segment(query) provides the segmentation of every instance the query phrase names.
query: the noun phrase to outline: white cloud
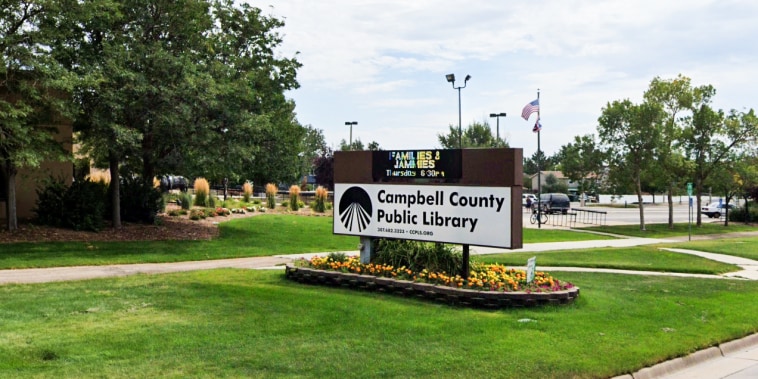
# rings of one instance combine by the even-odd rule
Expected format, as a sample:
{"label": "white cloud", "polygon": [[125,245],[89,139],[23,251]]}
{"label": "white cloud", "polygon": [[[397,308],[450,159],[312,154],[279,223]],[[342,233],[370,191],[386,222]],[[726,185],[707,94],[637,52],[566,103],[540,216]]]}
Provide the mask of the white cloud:
{"label": "white cloud", "polygon": [[363,142],[375,140],[385,147],[404,148],[437,145],[436,135],[458,121],[457,96],[443,75],[452,72],[461,77],[469,73],[473,77],[461,94],[463,123],[482,119],[492,112],[506,112],[510,115],[501,121],[501,132],[531,155],[537,147],[530,123],[519,118],[521,107],[536,96],[537,87],[542,90],[544,130],[541,147],[550,154],[578,134],[593,133],[601,108],[609,101],[627,98],[638,101],[654,76],[673,77],[680,73],[692,78],[694,84],[713,84],[718,91],[714,104],[725,109],[757,106],[753,92],[758,80],[758,54],[752,37],[758,34],[758,3],[750,0],[594,1],[590,0],[534,1],[448,0],[328,0],[324,1],[284,0],[273,2],[252,0],[246,1],[285,20],[283,54],[291,57],[297,50],[303,66],[298,75],[302,88],[289,94],[296,100],[299,121],[323,129],[328,140],[335,143],[345,136],[340,123],[344,117],[359,119]]}

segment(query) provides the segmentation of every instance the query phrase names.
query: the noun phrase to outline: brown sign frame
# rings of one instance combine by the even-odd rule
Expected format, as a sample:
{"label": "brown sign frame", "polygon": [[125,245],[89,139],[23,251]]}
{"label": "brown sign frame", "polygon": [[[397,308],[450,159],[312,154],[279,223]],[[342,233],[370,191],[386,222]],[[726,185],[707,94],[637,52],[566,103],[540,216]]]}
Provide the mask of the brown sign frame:
{"label": "brown sign frame", "polygon": [[[373,151],[340,151],[334,153],[334,183],[371,184],[383,184],[389,186],[398,184],[441,186],[511,187],[511,245],[505,249],[518,249],[523,247],[523,234],[522,205],[521,200],[523,188],[523,150],[519,148],[485,148],[481,149],[461,149],[462,159],[462,173],[460,178],[443,182],[409,178],[402,180],[395,179],[391,182],[375,181],[373,177]],[[417,149],[421,151],[430,149]]]}

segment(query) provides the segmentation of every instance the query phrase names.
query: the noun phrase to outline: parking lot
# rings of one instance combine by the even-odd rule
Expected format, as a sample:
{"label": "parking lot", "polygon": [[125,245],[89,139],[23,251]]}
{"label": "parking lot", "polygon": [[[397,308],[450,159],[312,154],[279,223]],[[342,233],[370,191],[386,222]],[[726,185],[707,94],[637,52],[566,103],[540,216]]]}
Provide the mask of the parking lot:
{"label": "parking lot", "polygon": [[[593,225],[609,225],[640,224],[639,209],[635,207],[623,208],[596,205],[581,207],[579,203],[571,202],[571,215],[548,215],[547,226],[558,226],[577,227]],[[668,223],[668,207],[666,203],[644,204],[644,215],[646,224]],[[674,223],[688,223],[688,207],[686,200],[683,204],[674,203]],[[537,227],[536,223],[532,225],[529,220],[531,213],[524,209],[523,227]],[[712,219],[702,214],[702,223],[724,223],[724,216],[719,219]],[[696,223],[697,211],[695,205],[692,206],[692,223]],[[587,210],[587,212],[580,211]]]}

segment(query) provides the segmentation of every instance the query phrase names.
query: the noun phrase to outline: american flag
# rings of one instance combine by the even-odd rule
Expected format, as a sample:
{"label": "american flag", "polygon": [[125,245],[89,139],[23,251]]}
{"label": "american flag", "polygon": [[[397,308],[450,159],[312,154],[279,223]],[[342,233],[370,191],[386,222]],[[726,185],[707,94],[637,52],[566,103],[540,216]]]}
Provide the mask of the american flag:
{"label": "american flag", "polygon": [[540,119],[538,118],[533,128],[533,132],[536,133],[540,132],[542,127],[541,122],[540,124]]}
{"label": "american flag", "polygon": [[539,99],[536,99],[525,106],[522,111],[522,118],[526,119],[527,121],[529,117],[532,113],[540,111],[539,110]]}

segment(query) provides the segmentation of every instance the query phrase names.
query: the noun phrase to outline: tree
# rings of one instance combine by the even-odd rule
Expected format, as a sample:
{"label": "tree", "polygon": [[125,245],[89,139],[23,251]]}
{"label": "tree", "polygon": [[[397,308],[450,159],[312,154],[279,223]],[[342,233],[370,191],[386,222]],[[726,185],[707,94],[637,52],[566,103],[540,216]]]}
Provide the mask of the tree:
{"label": "tree", "polygon": [[365,150],[364,146],[361,140],[360,139],[356,139],[352,141],[352,144],[349,144],[346,140],[342,139],[340,142],[340,151],[361,151]]}
{"label": "tree", "polygon": [[12,231],[18,228],[16,205],[16,178],[19,169],[25,167],[36,168],[46,159],[64,159],[66,150],[55,140],[56,128],[47,126],[53,112],[57,112],[61,97],[55,85],[56,79],[63,75],[59,67],[50,57],[49,42],[57,29],[49,26],[58,13],[57,3],[53,1],[39,0],[0,0],[0,75],[0,164],[3,192],[6,197],[6,209],[7,229]]}
{"label": "tree", "polygon": [[334,190],[334,155],[332,149],[328,149],[313,161],[315,179],[316,183],[329,189],[330,190]]}
{"label": "tree", "polygon": [[[738,150],[747,144],[753,143],[758,135],[758,120],[752,108],[747,112],[740,112],[733,110],[726,116],[722,110],[715,111],[710,105],[710,100],[715,93],[715,89],[708,87],[693,112],[692,116],[688,118],[682,136],[682,144],[688,158],[694,162],[694,180],[697,198],[697,209],[701,208],[702,200],[701,198],[704,184],[710,175],[721,166],[733,150]],[[702,225],[702,217],[698,211],[697,218],[697,226]]]}
{"label": "tree", "polygon": [[532,174],[537,173],[539,166],[539,171],[554,171],[556,167],[557,160],[555,156],[548,157],[543,153],[545,152],[541,150],[536,152],[529,158],[524,158],[523,168],[525,173]]}
{"label": "tree", "polygon": [[309,125],[305,125],[305,135],[302,142],[301,152],[300,156],[301,160],[301,166],[300,170],[302,174],[308,174],[313,172],[314,166],[314,161],[319,157],[324,155],[329,149],[321,129],[317,129]]}
{"label": "tree", "polygon": [[644,209],[642,198],[642,172],[653,160],[653,152],[660,137],[660,122],[662,113],[660,107],[650,103],[634,104],[628,99],[607,104],[602,110],[602,114],[598,120],[598,133],[611,167],[611,179],[620,183],[633,182],[638,199],[640,218],[640,230],[645,230]]}
{"label": "tree", "polygon": [[683,158],[682,151],[676,147],[676,142],[680,139],[682,132],[682,127],[679,122],[681,112],[690,110],[698,97],[707,92],[707,87],[693,88],[690,79],[679,74],[675,79],[665,80],[657,77],[652,80],[648,89],[644,94],[646,101],[659,104],[665,113],[661,130],[661,140],[655,152],[656,156],[656,162],[660,167],[652,180],[662,184],[667,191],[668,213],[668,222],[669,228],[673,229],[673,196],[676,189],[676,185],[680,178],[687,176],[688,166]]}
{"label": "tree", "polygon": [[542,186],[542,193],[568,193],[568,186],[564,183],[559,180],[555,175],[551,173],[545,177],[545,182]]}
{"label": "tree", "polygon": [[58,58],[77,74],[77,83],[72,86],[76,107],[71,113],[75,114],[83,144],[98,162],[109,162],[112,178],[112,196],[116,197],[120,166],[149,181],[157,173],[178,173],[188,176],[202,176],[217,180],[224,178],[252,179],[256,182],[295,180],[300,176],[302,144],[306,131],[295,119],[293,102],[285,98],[284,91],[297,88],[296,71],[301,65],[294,59],[277,58],[275,50],[283,40],[274,30],[284,25],[278,19],[263,16],[260,9],[244,4],[237,6],[230,0],[215,1],[211,4],[203,0],[130,0],[121,2],[85,1],[70,7],[69,36],[58,43]]}
{"label": "tree", "polygon": [[[578,190],[580,195],[586,192],[589,186],[586,179],[592,175],[596,178],[601,172],[605,158],[603,152],[597,147],[594,135],[590,134],[582,136],[575,136],[574,142],[563,146],[558,154],[561,156],[562,168],[563,174],[571,180],[580,184]],[[584,203],[584,196],[580,196],[582,206]]]}
{"label": "tree", "polygon": [[[462,131],[463,134],[461,142],[463,148],[500,147],[508,147],[507,143],[503,141],[498,141],[493,135],[489,123],[486,121],[482,122],[474,122],[470,124]],[[459,149],[459,132],[456,126],[450,125],[448,135],[438,134],[438,139],[443,149]]]}

